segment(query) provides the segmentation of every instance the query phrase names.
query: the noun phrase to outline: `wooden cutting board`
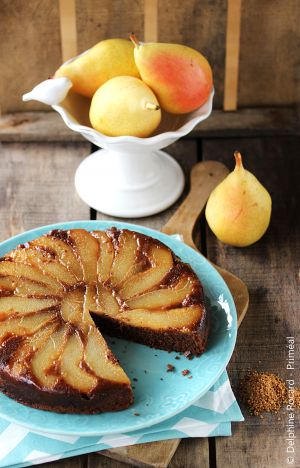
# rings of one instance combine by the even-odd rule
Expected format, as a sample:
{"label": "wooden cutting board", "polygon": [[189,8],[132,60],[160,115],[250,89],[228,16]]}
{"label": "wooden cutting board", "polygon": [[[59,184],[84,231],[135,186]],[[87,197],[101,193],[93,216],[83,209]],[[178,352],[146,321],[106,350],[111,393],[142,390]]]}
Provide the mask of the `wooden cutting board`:
{"label": "wooden cutting board", "polygon": [[[171,218],[161,230],[167,234],[181,234],[183,241],[194,249],[198,250],[194,242],[194,232],[196,223],[204,208],[211,191],[225,178],[228,173],[228,169],[223,164],[214,161],[198,162],[193,168],[191,174],[191,185],[190,192]],[[179,444],[181,439],[174,439],[172,440],[162,441],[125,447],[110,449],[100,452],[103,455],[140,468],[166,468],[171,460]],[[247,287],[241,280],[234,275],[218,266],[214,265],[223,278],[230,290],[236,306],[238,319],[238,325],[240,325],[246,313],[249,302],[249,296]]]}

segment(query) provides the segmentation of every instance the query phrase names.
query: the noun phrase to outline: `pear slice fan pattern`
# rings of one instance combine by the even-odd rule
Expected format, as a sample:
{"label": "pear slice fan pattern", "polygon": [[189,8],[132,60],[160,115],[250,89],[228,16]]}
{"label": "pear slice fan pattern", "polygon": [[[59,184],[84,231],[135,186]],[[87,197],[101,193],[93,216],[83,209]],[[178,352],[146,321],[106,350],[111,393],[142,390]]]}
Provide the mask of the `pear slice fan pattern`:
{"label": "pear slice fan pattern", "polygon": [[111,228],[110,230],[89,232],[82,229],[53,231],[28,243],[20,245],[0,260],[0,390],[15,400],[36,408],[59,412],[78,413],[95,413],[125,409],[133,403],[133,395],[129,379],[103,338],[101,332],[169,351],[188,351],[199,356],[204,351],[208,333],[208,315],[204,305],[202,286],[192,269],[177,258],[168,247],[155,239],[136,232]]}

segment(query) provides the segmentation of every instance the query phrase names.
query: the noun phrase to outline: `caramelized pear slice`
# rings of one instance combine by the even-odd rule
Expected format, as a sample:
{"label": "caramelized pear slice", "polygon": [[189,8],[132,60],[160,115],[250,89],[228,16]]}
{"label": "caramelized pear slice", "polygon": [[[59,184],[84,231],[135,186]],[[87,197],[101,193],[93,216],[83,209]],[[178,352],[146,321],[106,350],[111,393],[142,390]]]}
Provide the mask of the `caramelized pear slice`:
{"label": "caramelized pear slice", "polygon": [[40,311],[41,310],[45,310],[57,305],[58,303],[57,299],[53,298],[49,298],[45,299],[38,298],[11,296],[5,297],[0,297],[0,320],[5,318],[10,315],[16,315],[20,314],[22,315]]}
{"label": "caramelized pear slice", "polygon": [[193,289],[193,282],[187,277],[181,279],[177,284],[172,287],[158,289],[134,298],[126,302],[130,309],[146,309],[173,308],[180,305],[184,300],[188,296],[192,293]]}
{"label": "caramelized pear slice", "polygon": [[82,229],[75,229],[69,231],[69,235],[75,246],[75,250],[83,270],[84,281],[88,283],[92,283],[96,284],[97,280],[97,266],[99,254],[99,244],[97,240],[88,232]]}
{"label": "caramelized pear slice", "polygon": [[137,254],[138,246],[136,236],[130,232],[124,230],[118,238],[118,246],[115,252],[114,260],[112,265],[110,278],[112,286],[117,286],[125,280],[127,276],[134,267],[137,259]]}
{"label": "caramelized pear slice", "polygon": [[59,363],[58,361],[61,355],[67,339],[67,333],[68,327],[65,324],[52,334],[42,347],[35,352],[31,362],[31,369],[33,374],[41,386],[45,388],[53,388],[59,379],[59,372],[55,372],[56,363],[59,367]]}
{"label": "caramelized pear slice", "polygon": [[50,335],[59,327],[58,323],[53,323],[53,322],[40,329],[35,333],[27,338],[18,348],[13,357],[13,364],[11,368],[11,373],[16,376],[20,375],[26,371],[31,370],[31,362],[30,362],[35,351],[41,348]]}
{"label": "caramelized pear slice", "polygon": [[101,312],[111,316],[115,316],[119,313],[120,309],[120,307],[116,299],[110,290],[101,284],[99,283],[97,287],[98,291],[98,303],[96,307],[91,307],[90,310],[94,312]]}
{"label": "caramelized pear slice", "polygon": [[90,315],[90,311],[98,308],[97,291],[96,285],[92,284],[91,284],[86,287],[86,291],[84,297],[83,311],[81,328],[87,331],[87,326],[89,325],[93,325],[94,323]]}
{"label": "caramelized pear slice", "polygon": [[35,267],[28,265],[12,261],[6,261],[0,261],[0,276],[13,276],[19,278],[26,278],[30,280],[39,282],[48,286],[52,288],[53,294],[59,294],[63,292],[63,286],[53,278],[43,273],[42,271]]}
{"label": "caramelized pear slice", "polygon": [[14,335],[17,336],[22,336],[35,333],[39,328],[44,326],[50,321],[55,321],[57,315],[52,311],[40,311],[42,312],[24,315],[16,318],[11,318],[7,320],[0,322],[0,344],[8,336]]}
{"label": "caramelized pear slice", "polygon": [[58,260],[70,271],[75,275],[78,281],[83,281],[83,274],[82,269],[71,247],[67,243],[60,239],[50,234],[39,238],[30,242],[30,244],[41,250],[53,252]]}
{"label": "caramelized pear slice", "polygon": [[58,281],[64,284],[71,286],[75,285],[77,283],[77,279],[74,274],[67,270],[59,261],[55,260],[45,251],[39,250],[33,247],[34,248],[28,247],[30,248],[20,248],[16,249],[9,254],[10,257],[14,259],[14,261],[19,262],[23,264],[28,264],[32,266],[40,269],[44,275],[50,275]]}
{"label": "caramelized pear slice", "polygon": [[77,331],[68,338],[61,357],[61,374],[66,383],[80,392],[89,393],[95,388],[98,382],[98,379],[81,368],[84,354],[83,344]]}
{"label": "caramelized pear slice", "polygon": [[173,266],[173,259],[171,251],[163,247],[154,245],[156,246],[151,247],[149,254],[149,259],[151,263],[152,267],[146,271],[140,272],[130,277],[123,285],[119,292],[121,298],[126,300],[147,291],[153,289],[157,284],[158,286]]}
{"label": "caramelized pear slice", "polygon": [[84,294],[84,290],[79,289],[72,291],[68,291],[65,295],[61,303],[61,316],[63,320],[67,323],[71,323],[79,327],[82,321],[83,310]]}
{"label": "caramelized pear slice", "polygon": [[120,383],[131,384],[127,376],[112,353],[108,348],[104,338],[100,334],[96,327],[92,326],[89,331],[87,339],[87,343],[85,348],[84,357],[85,361],[91,370],[100,378],[109,380]]}
{"label": "caramelized pear slice", "polygon": [[97,239],[99,243],[100,251],[97,267],[98,277],[99,282],[104,283],[109,279],[112,266],[114,258],[114,249],[112,241],[106,233],[102,231],[93,231],[91,234]]}
{"label": "caramelized pear slice", "polygon": [[189,328],[193,326],[202,317],[203,309],[198,306],[192,306],[190,307],[185,307],[166,310],[152,310],[138,309],[127,311],[125,311],[118,316],[118,320],[132,326],[139,327],[144,327],[157,330],[167,330],[168,328],[177,329],[183,332],[190,332]]}
{"label": "caramelized pear slice", "polygon": [[47,296],[47,297],[51,296],[60,297],[55,295],[50,287],[42,283],[30,280],[26,278],[19,278],[12,276],[7,276],[3,277],[0,277],[0,291],[7,292],[7,294],[14,294],[20,296]]}

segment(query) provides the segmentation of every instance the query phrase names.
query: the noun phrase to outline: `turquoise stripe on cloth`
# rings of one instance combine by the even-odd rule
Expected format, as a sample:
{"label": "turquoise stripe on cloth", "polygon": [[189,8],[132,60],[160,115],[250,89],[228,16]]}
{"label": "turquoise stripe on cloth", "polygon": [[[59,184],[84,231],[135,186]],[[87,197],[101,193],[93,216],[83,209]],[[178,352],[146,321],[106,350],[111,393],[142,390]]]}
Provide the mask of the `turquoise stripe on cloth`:
{"label": "turquoise stripe on cloth", "polygon": [[89,437],[64,436],[60,435],[34,433],[27,429],[0,418],[0,468],[9,467],[20,468],[92,452],[100,451],[105,449],[177,438],[227,436],[231,436],[231,422],[244,420],[243,416],[231,388],[227,373],[225,370],[220,378],[207,393],[194,404],[179,414],[161,423],[145,429],[125,434],[118,434],[109,436]]}

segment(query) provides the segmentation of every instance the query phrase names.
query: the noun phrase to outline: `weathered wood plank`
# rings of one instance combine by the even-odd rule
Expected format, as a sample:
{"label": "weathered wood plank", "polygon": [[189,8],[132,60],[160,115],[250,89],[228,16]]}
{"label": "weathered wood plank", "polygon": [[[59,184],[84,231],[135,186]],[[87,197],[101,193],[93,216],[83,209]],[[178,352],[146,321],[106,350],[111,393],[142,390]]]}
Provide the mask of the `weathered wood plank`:
{"label": "weathered wood plank", "polygon": [[240,47],[240,65],[238,106],[244,107],[251,106],[287,105],[299,102],[300,92],[299,82],[300,68],[298,57],[300,48],[300,29],[299,25],[300,11],[300,2],[296,0],[271,0],[248,0],[242,2],[241,42]]}
{"label": "weathered wood plank", "polygon": [[[86,468],[87,466],[87,455],[81,455],[83,456],[78,456],[53,462],[43,464],[35,465],[38,468]],[[116,467],[111,467],[114,468],[118,468]]]}
{"label": "weathered wood plank", "polygon": [[42,104],[34,102],[22,103],[22,94],[31,90],[33,86],[52,75],[61,62],[61,55],[59,21],[58,1],[49,0],[33,0],[26,2],[19,0],[1,0],[0,31],[0,48],[1,64],[0,81],[1,103],[2,112],[9,112],[25,110],[36,110],[47,109]]}
{"label": "weathered wood plank", "polygon": [[130,33],[134,31],[138,37],[143,38],[144,20],[144,0],[84,0],[86,1],[78,0],[76,2],[77,26],[78,48],[79,53],[84,51],[103,39],[118,37],[124,38],[128,38]]}
{"label": "weathered wood plank", "polygon": [[[211,116],[206,120],[197,126],[194,131],[189,134],[188,137],[217,138],[240,136],[246,137],[258,136],[299,135],[300,131],[299,116],[296,109],[292,108],[266,108],[242,109],[235,112],[225,112],[221,110],[214,110]],[[70,130],[64,123],[60,116],[54,112],[24,112],[20,113],[7,114],[0,117],[0,141],[8,141],[12,142],[27,141],[55,141],[80,142],[85,141],[81,135]]]}
{"label": "weathered wood plank", "polygon": [[23,231],[44,225],[62,221],[81,219],[89,219],[90,210],[77,196],[74,185],[74,173],[82,158],[88,151],[89,145],[85,143],[68,144],[58,143],[37,143],[33,144],[17,143],[3,143],[0,147],[1,184],[0,189],[0,241]]}
{"label": "weathered wood plank", "polygon": [[[254,173],[270,192],[273,200],[273,212],[270,226],[265,236],[257,243],[247,248],[239,249],[223,245],[207,229],[207,254],[210,259],[241,277],[249,287],[250,297],[250,308],[240,329],[236,349],[233,355],[229,369],[232,383],[235,391],[239,381],[248,370],[268,371],[277,373],[283,378],[294,378],[297,385],[300,375],[298,361],[291,377],[286,369],[287,358],[286,337],[295,335],[297,355],[300,347],[299,320],[299,304],[300,296],[298,282],[300,250],[300,223],[299,208],[300,188],[299,183],[300,173],[299,156],[300,138],[280,138],[234,139],[222,140],[222,144],[217,140],[204,141],[202,146],[204,159],[215,159],[224,163],[233,168],[233,151],[239,149],[243,155],[245,167]],[[234,426],[232,438],[221,438],[216,440],[217,468],[229,468],[233,462],[236,468],[251,468],[263,466],[267,468],[282,468],[288,465],[286,461],[287,456],[286,427],[288,420],[287,414],[284,410],[278,415],[267,415],[262,419],[249,415],[248,411],[242,406],[246,421]],[[296,438],[295,445],[296,459],[293,466],[300,466],[300,441]]]}
{"label": "weathered wood plank", "polygon": [[126,461],[126,463],[132,466],[140,468],[167,468],[180,442],[179,438],[174,440],[168,440],[161,442],[156,442],[134,445],[135,446],[117,448],[112,450],[107,450],[98,453],[104,455],[115,460],[122,462]]}
{"label": "weathered wood plank", "polygon": [[234,111],[237,109],[238,87],[239,58],[240,42],[241,5],[241,0],[228,0],[227,5],[227,18],[226,41],[225,71],[224,95],[223,106],[225,111]]}

